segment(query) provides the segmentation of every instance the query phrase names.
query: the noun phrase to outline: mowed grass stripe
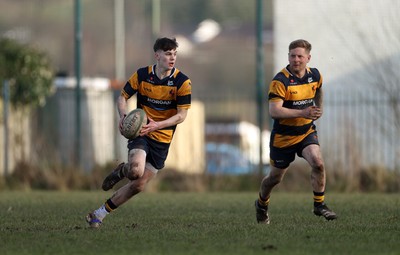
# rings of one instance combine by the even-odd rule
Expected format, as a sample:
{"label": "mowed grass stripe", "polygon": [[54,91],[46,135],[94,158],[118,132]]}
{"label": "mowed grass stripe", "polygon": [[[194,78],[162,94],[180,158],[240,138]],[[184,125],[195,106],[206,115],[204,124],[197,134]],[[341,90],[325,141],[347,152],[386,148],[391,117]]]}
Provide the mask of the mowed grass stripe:
{"label": "mowed grass stripe", "polygon": [[105,219],[102,227],[98,230],[88,229],[83,217],[91,210],[100,206],[112,193],[108,192],[36,192],[0,192],[0,254],[197,254],[400,254],[400,195],[394,194],[327,194],[328,205],[339,214],[338,221],[327,221],[312,214],[312,194],[274,192],[271,201],[270,211],[271,225],[258,225],[255,220],[254,200],[258,197],[256,193],[142,193],[118,209]]}

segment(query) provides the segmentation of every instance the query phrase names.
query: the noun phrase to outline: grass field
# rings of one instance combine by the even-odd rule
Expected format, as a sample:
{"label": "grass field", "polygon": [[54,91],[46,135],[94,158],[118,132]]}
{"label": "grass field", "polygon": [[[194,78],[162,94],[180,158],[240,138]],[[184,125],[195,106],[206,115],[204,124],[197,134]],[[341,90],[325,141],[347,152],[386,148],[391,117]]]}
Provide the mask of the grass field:
{"label": "grass field", "polygon": [[312,207],[311,194],[273,192],[270,209],[271,225],[260,225],[255,222],[255,211],[253,205],[257,193],[142,193],[106,218],[101,228],[96,230],[88,228],[83,217],[91,210],[97,207],[113,193],[97,192],[4,192],[0,192],[0,254],[152,254],[281,254],[400,254],[400,194],[327,194],[328,203],[341,217],[336,221],[326,221],[322,218],[314,216],[311,212]]}

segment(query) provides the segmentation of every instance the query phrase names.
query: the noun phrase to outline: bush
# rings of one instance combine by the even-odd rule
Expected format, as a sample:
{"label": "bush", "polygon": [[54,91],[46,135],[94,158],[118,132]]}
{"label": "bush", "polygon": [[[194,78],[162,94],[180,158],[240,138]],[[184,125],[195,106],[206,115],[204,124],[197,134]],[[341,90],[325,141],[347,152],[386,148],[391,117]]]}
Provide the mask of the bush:
{"label": "bush", "polygon": [[[103,179],[116,165],[113,161],[103,166],[96,166],[89,174],[73,167],[63,167],[58,165],[42,167],[38,167],[24,162],[19,162],[9,178],[0,178],[0,189],[13,189],[22,190],[32,189],[47,190],[96,190],[100,189]],[[260,184],[263,177],[256,174],[240,175],[187,174],[171,169],[163,169],[159,173],[146,187],[146,192],[157,192],[172,191],[176,192],[187,191],[194,192],[217,191],[252,191],[257,192]],[[397,171],[393,171],[377,166],[361,169],[354,174],[349,178],[350,173],[341,171],[327,171],[327,190],[339,192],[400,192],[400,173]],[[312,190],[310,180],[311,169],[307,164],[293,164],[288,171],[284,179],[276,188],[276,190],[294,192],[309,192]],[[127,183],[127,179],[116,185],[115,189]]]}
{"label": "bush", "polygon": [[400,191],[400,174],[397,172],[388,170],[380,166],[372,166],[369,168],[363,169],[360,173],[359,179],[360,183],[360,187],[361,191],[366,192],[376,192],[374,191],[383,192],[396,192]]}

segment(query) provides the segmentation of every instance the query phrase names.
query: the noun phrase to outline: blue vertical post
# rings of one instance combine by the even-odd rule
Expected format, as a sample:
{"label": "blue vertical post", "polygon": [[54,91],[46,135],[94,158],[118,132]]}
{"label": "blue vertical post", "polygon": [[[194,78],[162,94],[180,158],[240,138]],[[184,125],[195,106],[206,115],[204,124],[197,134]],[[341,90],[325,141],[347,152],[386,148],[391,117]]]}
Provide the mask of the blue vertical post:
{"label": "blue vertical post", "polygon": [[81,143],[81,42],[82,38],[81,23],[81,0],[75,0],[75,66],[76,88],[76,138],[75,143],[76,147],[75,152],[76,165],[80,167],[81,165],[82,150]]}
{"label": "blue vertical post", "polygon": [[263,0],[257,0],[256,7],[256,28],[257,40],[256,53],[257,51],[256,58],[256,68],[257,66],[256,72],[257,72],[256,76],[257,90],[256,88],[257,107],[258,111],[257,112],[257,116],[259,131],[259,138],[260,136],[259,143],[259,174],[263,175],[263,144],[262,133],[264,126],[264,84],[265,80],[264,75],[264,60],[263,37]]}
{"label": "blue vertical post", "polygon": [[9,149],[9,127],[8,123],[9,115],[9,83],[6,79],[3,84],[3,103],[4,105],[3,109],[4,123],[4,176],[8,178],[9,172],[9,153],[8,155]]}

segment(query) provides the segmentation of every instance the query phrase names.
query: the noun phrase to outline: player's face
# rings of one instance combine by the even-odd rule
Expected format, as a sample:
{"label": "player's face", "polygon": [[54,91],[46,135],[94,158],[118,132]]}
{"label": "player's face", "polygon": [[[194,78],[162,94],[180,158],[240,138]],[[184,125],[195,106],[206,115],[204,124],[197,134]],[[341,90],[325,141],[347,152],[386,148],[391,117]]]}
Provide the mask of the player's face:
{"label": "player's face", "polygon": [[311,55],[303,48],[296,48],[289,51],[289,57],[288,55],[290,70],[296,74],[300,74],[304,73],[308,62],[310,61]]}
{"label": "player's face", "polygon": [[166,51],[160,50],[156,52],[156,56],[157,64],[164,70],[172,70],[175,65],[177,54],[177,53],[176,49]]}

